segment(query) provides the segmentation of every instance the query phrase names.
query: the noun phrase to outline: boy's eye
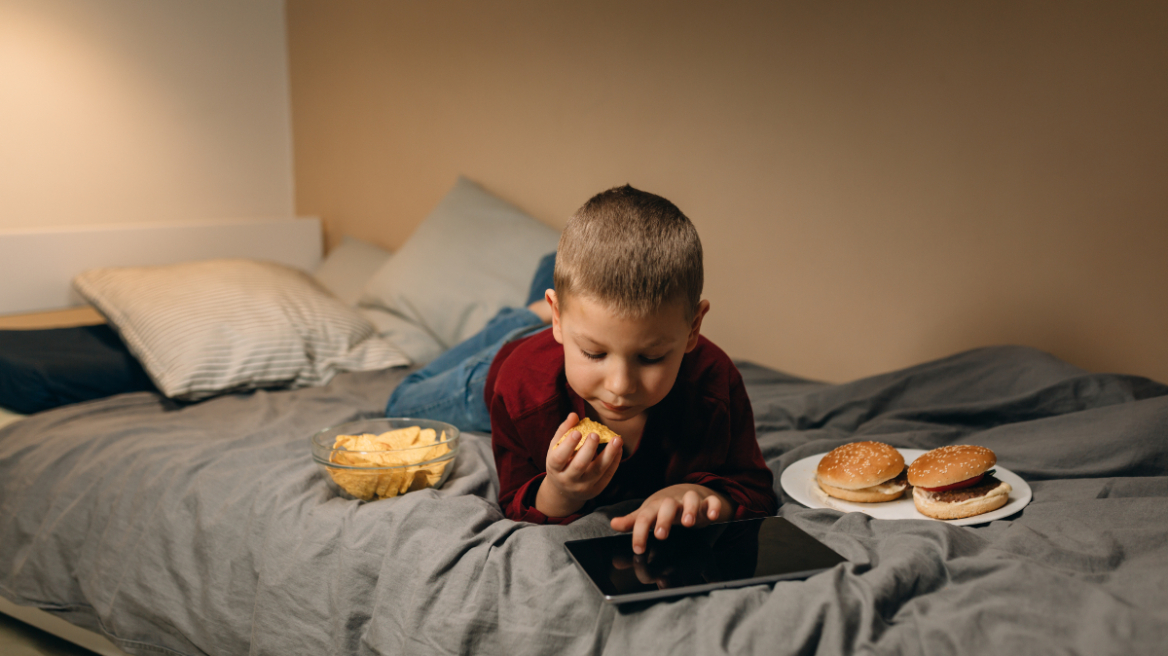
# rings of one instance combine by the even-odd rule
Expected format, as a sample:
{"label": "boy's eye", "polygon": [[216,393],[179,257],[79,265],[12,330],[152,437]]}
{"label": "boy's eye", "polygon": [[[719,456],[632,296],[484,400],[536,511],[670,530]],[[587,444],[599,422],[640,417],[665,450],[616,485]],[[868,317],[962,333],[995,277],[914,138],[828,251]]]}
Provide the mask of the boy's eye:
{"label": "boy's eye", "polygon": [[586,351],[581,350],[581,353],[587,358],[593,360],[599,360],[604,358],[605,354],[603,353],[593,353]]}
{"label": "boy's eye", "polygon": [[654,364],[662,362],[665,358],[664,356],[658,357],[654,357],[640,356],[641,363],[649,365]]}

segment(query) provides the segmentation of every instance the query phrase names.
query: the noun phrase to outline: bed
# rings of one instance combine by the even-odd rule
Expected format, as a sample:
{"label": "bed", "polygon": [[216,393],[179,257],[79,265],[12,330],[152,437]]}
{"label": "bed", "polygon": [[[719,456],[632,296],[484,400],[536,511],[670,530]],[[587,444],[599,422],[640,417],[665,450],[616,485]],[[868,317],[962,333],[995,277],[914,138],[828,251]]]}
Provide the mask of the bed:
{"label": "bed", "polygon": [[[563,542],[609,534],[608,519],[636,502],[605,508],[568,526],[536,526],[503,519],[488,434],[468,433],[446,485],[368,504],[335,495],[309,454],[308,439],[316,429],[383,412],[385,400],[415,364],[337,373],[324,384],[227,392],[195,401],[177,401],[157,391],[138,391],[70,404],[20,418],[0,429],[0,595],[9,607],[32,608],[99,636],[130,654],[461,653],[566,654],[895,653],[899,654],[1072,653],[1159,654],[1168,634],[1168,387],[1145,378],[1085,372],[1042,351],[1005,345],[980,349],[845,384],[826,384],[740,360],[762,447],[782,503],[780,514],[845,556],[849,562],[809,578],[631,606],[608,606],[572,562]],[[859,439],[875,439],[907,450],[970,442],[994,448],[1000,464],[1027,481],[1034,498],[1020,512],[989,522],[965,527],[928,519],[888,520],[799,504],[779,483],[783,471],[806,458]],[[453,319],[428,323],[425,332],[436,344],[474,326],[465,307]]]}

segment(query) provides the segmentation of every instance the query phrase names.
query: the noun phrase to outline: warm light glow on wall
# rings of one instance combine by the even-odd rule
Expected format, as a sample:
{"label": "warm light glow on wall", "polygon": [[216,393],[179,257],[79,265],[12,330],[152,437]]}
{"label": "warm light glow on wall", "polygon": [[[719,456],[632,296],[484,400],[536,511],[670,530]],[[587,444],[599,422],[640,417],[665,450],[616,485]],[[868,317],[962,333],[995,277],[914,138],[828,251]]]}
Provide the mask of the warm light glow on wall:
{"label": "warm light glow on wall", "polygon": [[291,214],[291,153],[282,3],[275,0],[261,2],[193,1],[156,3],[127,0],[0,0],[0,202],[0,228],[67,224],[167,220],[226,216]]}
{"label": "warm light glow on wall", "polygon": [[1035,346],[1089,369],[1140,373],[1168,380],[1168,256],[1168,92],[1168,4],[1128,2],[710,2],[706,0],[659,2],[410,2],[287,0],[299,212],[326,217],[334,236],[347,233],[398,248],[461,173],[551,224],[560,226],[591,193],[626,182],[670,198],[694,220],[705,247],[706,293],[713,306],[701,329],[730,354],[813,378],[840,381],[899,368],[977,346],[1007,343]]}

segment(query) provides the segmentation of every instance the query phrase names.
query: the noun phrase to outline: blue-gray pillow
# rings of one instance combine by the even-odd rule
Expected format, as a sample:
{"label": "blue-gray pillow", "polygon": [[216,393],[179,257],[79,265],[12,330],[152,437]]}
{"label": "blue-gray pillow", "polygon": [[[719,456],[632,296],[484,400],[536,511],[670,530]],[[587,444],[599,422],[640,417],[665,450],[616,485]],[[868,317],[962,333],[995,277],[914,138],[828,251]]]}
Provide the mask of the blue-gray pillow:
{"label": "blue-gray pillow", "polygon": [[478,332],[503,307],[519,307],[525,305],[533,274],[542,258],[558,247],[559,231],[540,222],[516,207],[496,197],[468,179],[460,177],[453,188],[403,245],[366,285],[360,303],[391,311],[426,329],[447,349]]}

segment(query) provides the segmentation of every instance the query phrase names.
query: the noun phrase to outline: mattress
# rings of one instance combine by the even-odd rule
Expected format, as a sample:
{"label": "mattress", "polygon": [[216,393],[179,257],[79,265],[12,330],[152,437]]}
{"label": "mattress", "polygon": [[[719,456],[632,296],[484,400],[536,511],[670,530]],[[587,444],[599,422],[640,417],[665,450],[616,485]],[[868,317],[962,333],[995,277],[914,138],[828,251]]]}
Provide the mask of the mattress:
{"label": "mattress", "polygon": [[365,504],[334,494],[309,456],[308,439],[319,428],[378,413],[407,369],[341,374],[325,387],[228,395],[182,406],[145,391],[40,412],[0,430],[0,595],[17,604],[36,607],[101,634],[130,654],[449,653],[565,654],[1049,653],[1160,654],[1168,629],[1168,386],[1138,377],[1087,373],[1038,350],[1003,347],[978,350],[842,385],[820,383],[747,363],[739,363],[754,408],[760,445],[777,481],[790,464],[853,440],[872,439],[910,450],[969,442],[994,448],[1000,464],[1028,481],[1034,500],[1015,515],[972,527],[931,520],[888,520],[797,504],[780,488],[781,514],[847,558],[849,562],[809,578],[619,608],[606,604],[568,557],[564,541],[609,534],[608,518],[631,510],[636,501],[606,507],[567,526],[538,526],[506,520],[497,506],[498,485],[487,435],[466,434],[454,471],[443,488]]}

